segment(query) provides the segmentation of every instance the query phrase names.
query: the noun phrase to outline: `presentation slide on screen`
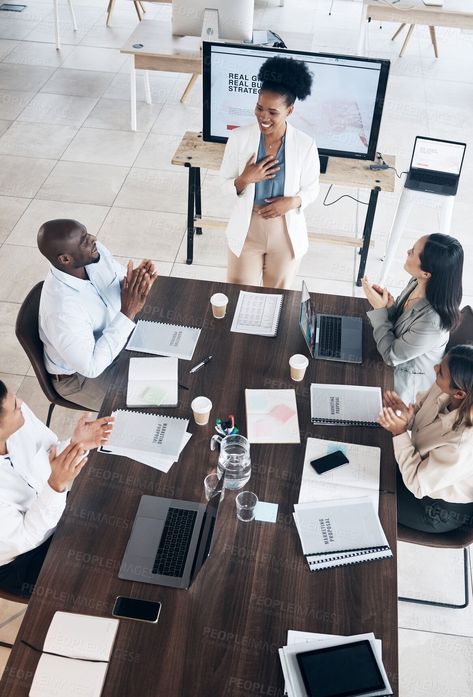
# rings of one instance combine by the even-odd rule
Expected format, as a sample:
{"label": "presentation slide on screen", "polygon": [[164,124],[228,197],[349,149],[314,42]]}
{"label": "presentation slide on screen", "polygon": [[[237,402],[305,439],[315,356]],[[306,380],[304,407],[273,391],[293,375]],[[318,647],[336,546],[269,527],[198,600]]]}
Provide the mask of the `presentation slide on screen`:
{"label": "presentation slide on screen", "polygon": [[[297,101],[290,123],[315,138],[318,148],[350,152],[363,155],[367,153],[374,112],[380,72],[380,64],[352,60],[298,54],[295,58],[306,62],[313,77],[312,94],[303,101]],[[211,66],[211,136],[227,138],[232,129],[255,122],[254,112],[260,86],[257,77],[260,66],[272,55],[281,55],[255,49],[241,49],[213,46]]]}
{"label": "presentation slide on screen", "polygon": [[430,140],[422,140],[418,139],[416,144],[412,163],[412,167],[416,168],[433,170],[453,174],[459,174],[461,167],[464,150],[464,145],[445,142],[438,142]]}

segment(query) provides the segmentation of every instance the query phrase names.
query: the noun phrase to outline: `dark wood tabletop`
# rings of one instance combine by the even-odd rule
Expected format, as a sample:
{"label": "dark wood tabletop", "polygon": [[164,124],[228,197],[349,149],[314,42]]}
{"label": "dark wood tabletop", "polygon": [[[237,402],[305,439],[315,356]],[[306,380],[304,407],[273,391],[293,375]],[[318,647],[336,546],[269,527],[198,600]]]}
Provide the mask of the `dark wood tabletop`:
{"label": "dark wood tabletop", "polygon": [[[298,323],[300,292],[274,291],[284,293],[281,321],[276,339],[229,333],[240,286],[160,277],[141,316],[145,319],[203,327],[192,362],[179,361],[179,378],[190,390],[179,389],[179,406],[162,412],[189,418],[193,437],[167,475],[125,458],[94,452],[70,493],[66,509],[55,535],[0,684],[1,697],[27,697],[40,654],[27,647],[21,640],[41,649],[54,612],[60,610],[110,617],[116,595],[158,600],[163,604],[158,624],[121,620],[102,697],[282,697],[284,682],[277,649],[286,643],[288,629],[339,634],[373,632],[383,642],[383,660],[396,696],[398,691],[395,466],[390,435],[379,428],[313,426],[310,421],[310,382],[375,385],[392,389],[392,373],[378,355],[365,314],[368,305],[363,299],[313,294],[318,311],[363,316],[363,365],[311,360],[303,383],[291,382],[287,360],[293,353],[308,353]],[[203,478],[216,468],[217,454],[208,448],[215,418],[234,414],[237,425],[246,433],[244,393],[244,388],[295,388],[301,436],[301,445],[251,445],[252,476],[245,488],[255,492],[260,500],[279,503],[277,523],[238,522],[235,512],[235,493],[227,491],[221,507],[211,556],[189,590],[178,590],[118,579],[118,571],[141,495],[145,494],[204,501]],[[381,447],[380,517],[394,555],[391,559],[311,573],[303,556],[291,513],[298,498],[306,438],[312,436]],[[105,399],[102,415],[125,405],[129,351],[121,352],[118,374]],[[197,395],[206,395],[214,402],[209,426],[199,427],[192,422],[190,402]],[[226,318],[214,320],[208,300],[214,292],[225,292],[230,299]],[[188,368],[212,353],[213,361],[191,376]]]}

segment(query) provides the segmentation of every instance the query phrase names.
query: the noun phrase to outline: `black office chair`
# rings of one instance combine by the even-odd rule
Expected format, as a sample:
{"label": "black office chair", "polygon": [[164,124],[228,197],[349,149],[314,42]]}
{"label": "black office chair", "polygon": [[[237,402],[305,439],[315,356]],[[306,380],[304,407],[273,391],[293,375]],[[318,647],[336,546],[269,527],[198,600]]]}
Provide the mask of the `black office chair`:
{"label": "black office chair", "polygon": [[43,282],[40,282],[31,290],[21,305],[16,321],[15,332],[32,365],[39,383],[46,397],[50,403],[46,423],[49,428],[53,410],[56,405],[72,409],[85,411],[85,407],[79,405],[69,401],[58,394],[54,389],[51,375],[46,371],[43,356],[43,344],[39,335],[39,306]]}
{"label": "black office chair", "polygon": [[469,306],[464,306],[461,311],[461,320],[459,326],[451,333],[449,341],[446,348],[447,351],[454,346],[464,344],[473,343],[473,309]]}
{"label": "black office chair", "polygon": [[[469,563],[469,547],[473,542],[473,528],[462,528],[441,534],[422,532],[398,524],[397,533],[398,540],[408,543],[430,547],[463,549],[464,575],[464,602],[460,604],[445,603],[404,597],[399,597],[399,600],[414,603],[459,609],[467,607],[469,603],[468,577]],[[461,311],[461,321],[456,330],[452,332],[445,351],[457,345],[468,343],[473,343],[473,312],[471,306],[465,306]]]}

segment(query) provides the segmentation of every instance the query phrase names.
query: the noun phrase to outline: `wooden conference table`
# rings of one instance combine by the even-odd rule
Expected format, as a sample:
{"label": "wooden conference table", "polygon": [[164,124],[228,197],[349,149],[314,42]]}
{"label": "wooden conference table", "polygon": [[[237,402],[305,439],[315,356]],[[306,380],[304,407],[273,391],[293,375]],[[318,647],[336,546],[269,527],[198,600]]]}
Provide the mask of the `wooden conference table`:
{"label": "wooden conference table", "polygon": [[466,29],[473,30],[473,5],[465,0],[443,0],[443,6],[433,6],[425,5],[422,0],[402,0],[397,3],[390,3],[385,0],[363,0],[363,4],[358,43],[358,55],[364,54],[367,23],[374,20],[403,23],[411,25],[420,25]]}
{"label": "wooden conference table", "polygon": [[[298,324],[300,293],[286,290],[277,338],[266,338],[230,333],[231,322],[241,286],[159,277],[142,316],[148,319],[203,327],[192,365],[211,353],[215,358],[191,377],[188,362],[180,361],[180,382],[187,382],[189,390],[180,390],[180,405],[168,413],[191,418],[190,400],[199,393],[210,397],[214,406],[209,425],[201,428],[190,422],[191,440],[167,475],[124,458],[93,453],[71,492],[66,510],[54,537],[0,685],[2,697],[27,697],[39,655],[21,641],[41,648],[55,610],[61,610],[109,617],[117,594],[162,601],[161,615],[158,624],[121,620],[102,696],[116,697],[283,697],[283,680],[277,649],[286,643],[288,629],[341,634],[372,632],[383,641],[383,658],[394,692],[397,696],[397,583],[395,558],[314,573],[308,570],[292,518],[293,504],[297,501],[307,436],[319,436],[381,447],[380,519],[396,556],[395,470],[390,436],[382,429],[350,427],[315,427],[310,424],[309,389],[312,381],[392,386],[392,374],[378,356],[367,321],[363,331],[364,365],[312,361],[303,383],[294,383],[288,377],[288,357],[306,349]],[[302,445],[251,445],[252,475],[246,488],[255,492],[260,500],[279,503],[277,523],[238,522],[235,512],[235,493],[226,492],[218,520],[212,553],[191,588],[185,591],[120,580],[117,573],[142,493],[203,501],[203,478],[216,467],[217,453],[208,449],[214,418],[232,413],[245,434],[244,388],[296,388]],[[103,415],[125,405],[128,351],[121,354],[118,374],[104,402]],[[328,312],[364,315],[366,300],[317,294],[316,305]],[[230,297],[226,319],[213,320],[208,297],[221,290]]]}

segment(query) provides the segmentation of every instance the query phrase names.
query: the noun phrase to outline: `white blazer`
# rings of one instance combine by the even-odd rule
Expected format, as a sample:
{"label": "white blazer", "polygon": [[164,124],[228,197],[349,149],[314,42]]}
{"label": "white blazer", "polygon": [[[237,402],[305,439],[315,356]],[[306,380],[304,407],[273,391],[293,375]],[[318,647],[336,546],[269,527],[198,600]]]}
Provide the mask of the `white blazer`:
{"label": "white blazer", "polygon": [[[315,200],[319,191],[320,162],[315,142],[310,136],[287,123],[285,146],[285,173],[284,196],[298,196],[302,199],[300,208],[290,210],[285,216],[289,236],[296,259],[302,257],[308,249],[307,227],[303,209]],[[233,130],[226,145],[220,173],[225,180],[225,189],[233,194],[235,202],[226,231],[229,248],[236,256],[240,256],[248,231],[254,203],[255,183],[251,184],[238,196],[233,182],[242,172],[251,156],[258,153],[260,134],[259,125],[255,124]]]}

